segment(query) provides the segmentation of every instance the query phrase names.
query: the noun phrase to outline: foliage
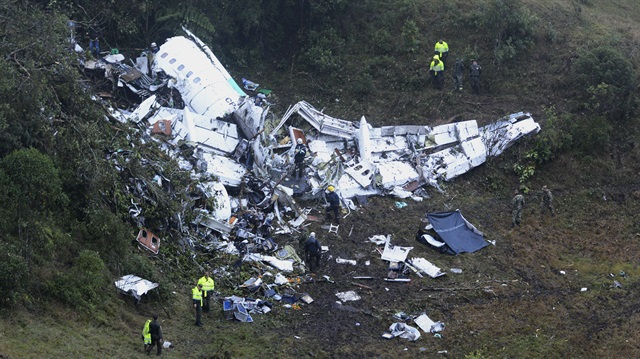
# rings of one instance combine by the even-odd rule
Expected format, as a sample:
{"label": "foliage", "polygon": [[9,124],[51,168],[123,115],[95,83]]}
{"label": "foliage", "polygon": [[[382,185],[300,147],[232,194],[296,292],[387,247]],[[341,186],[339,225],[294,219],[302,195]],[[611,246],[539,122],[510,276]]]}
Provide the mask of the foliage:
{"label": "foliage", "polygon": [[27,267],[23,257],[19,253],[18,249],[4,241],[0,241],[0,309],[14,305],[18,299],[18,293],[26,290]]}
{"label": "foliage", "polygon": [[35,6],[25,3],[20,6],[13,2],[0,2],[0,11],[3,15],[0,19],[0,26],[3,30],[3,36],[0,42],[0,51],[3,55],[0,65],[0,76],[3,80],[0,84],[0,156],[22,147],[45,147],[50,141],[52,132],[47,132],[49,124],[58,119],[62,109],[60,100],[66,97],[64,92],[58,92],[59,89],[74,85],[78,74],[73,65],[73,52],[69,51],[68,44],[65,40],[68,35],[64,17],[55,12],[44,13]]}
{"label": "foliage", "polygon": [[401,32],[401,34],[404,44],[404,51],[411,53],[415,53],[418,51],[421,44],[419,36],[419,28],[414,20],[409,19],[404,22]]}
{"label": "foliage", "polygon": [[58,299],[65,303],[77,308],[90,310],[100,303],[100,299],[103,297],[102,293],[108,281],[106,273],[106,267],[98,253],[90,250],[82,250],[75,260],[72,268],[68,271],[62,272],[58,272],[50,285],[49,291],[53,297]]}
{"label": "foliage", "polygon": [[603,46],[587,51],[583,51],[575,62],[574,71],[574,80],[581,91],[579,97],[585,103],[585,107],[597,114],[604,116],[611,121],[622,121],[627,120],[636,112],[638,99],[635,93],[636,81],[636,76],[630,61],[618,50],[608,46]]}
{"label": "foliage", "polygon": [[21,248],[22,254],[27,265],[31,265],[33,259],[31,254],[42,255],[48,258],[52,245],[53,232],[52,228],[56,219],[63,220],[65,213],[65,209],[68,202],[67,197],[63,191],[57,169],[49,157],[32,148],[13,152],[0,160],[0,200],[4,205],[0,210],[2,230],[8,240]]}
{"label": "foliage", "polygon": [[301,58],[304,63],[312,67],[319,73],[328,73],[340,69],[342,65],[337,54],[342,46],[344,46],[345,42],[334,28],[318,31],[311,31],[309,35],[307,48],[302,53]]}
{"label": "foliage", "polygon": [[497,63],[504,63],[515,58],[515,57],[534,44],[535,34],[535,28],[538,22],[538,18],[530,12],[528,8],[524,6],[520,0],[491,0],[482,6],[479,12],[479,24],[481,28],[490,30],[494,37],[494,58]]}
{"label": "foliage", "polygon": [[541,165],[555,158],[558,154],[572,145],[572,138],[570,130],[570,126],[574,121],[572,114],[566,113],[558,114],[555,107],[545,108],[546,120],[542,131],[534,137],[533,148],[526,153],[525,157],[529,160],[536,164]]}

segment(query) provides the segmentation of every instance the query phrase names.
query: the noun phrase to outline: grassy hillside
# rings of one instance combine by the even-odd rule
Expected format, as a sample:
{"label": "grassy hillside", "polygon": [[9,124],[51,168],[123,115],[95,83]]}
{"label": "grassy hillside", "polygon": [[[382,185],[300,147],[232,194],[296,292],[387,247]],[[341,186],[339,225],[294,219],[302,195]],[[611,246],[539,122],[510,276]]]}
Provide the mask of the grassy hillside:
{"label": "grassy hillside", "polygon": [[[473,118],[485,123],[512,112],[529,111],[542,125],[541,135],[519,144],[500,157],[445,185],[443,194],[429,188],[430,199],[397,209],[392,198],[376,198],[344,221],[339,236],[332,236],[316,222],[310,226],[331,249],[315,279],[328,274],[336,283],[316,281],[295,286],[299,292],[308,292],[315,301],[296,310],[275,303],[273,312],[255,316],[252,324],[225,321],[219,305],[204,317],[205,328],[194,327],[189,292],[203,265],[226,270],[229,275],[216,274],[216,289],[223,295],[245,295],[237,286],[250,277],[264,273],[264,269],[246,265],[233,269],[235,258],[208,254],[180,255],[175,245],[168,243],[156,258],[131,248],[125,239],[135,231],[117,224],[128,200],[116,197],[115,216],[97,210],[84,216],[86,226],[72,225],[74,240],[55,231],[45,239],[62,245],[69,254],[34,272],[57,285],[14,297],[15,306],[3,310],[0,322],[0,358],[132,358],[142,356],[140,333],[144,322],[154,311],[160,314],[166,339],[176,345],[164,355],[177,358],[241,358],[245,357],[312,358],[388,358],[444,355],[455,358],[631,358],[640,356],[640,336],[635,329],[639,314],[636,306],[640,277],[637,254],[640,249],[638,116],[625,119],[602,99],[620,99],[613,86],[589,88],[579,70],[595,49],[604,46],[629,63],[634,71],[639,67],[640,7],[634,0],[601,1],[597,0],[450,1],[368,1],[347,3],[333,0],[341,15],[320,22],[296,51],[267,56],[267,49],[225,49],[223,42],[211,44],[236,78],[247,77],[275,91],[278,100],[274,110],[279,115],[293,102],[304,99],[333,116],[355,121],[363,114],[373,125],[410,124],[432,125]],[[426,211],[458,209],[496,244],[471,255],[447,256],[422,246],[413,239]],[[83,272],[75,255],[84,246],[100,252],[119,246],[102,259],[111,276],[132,272],[161,282],[162,290],[137,304],[115,292],[111,277],[104,279],[91,305],[71,305],[53,290],[64,289],[66,295],[86,293],[70,290],[90,279],[93,272]],[[387,268],[366,238],[378,234],[393,234],[393,244],[415,247],[410,256],[426,258],[443,269],[461,268],[464,272],[433,279],[414,277],[409,284],[387,283],[380,279],[354,284],[353,276],[385,277]],[[467,83],[463,93],[454,93],[448,77],[445,92],[434,91],[428,79],[427,62],[440,35],[450,44],[451,58],[478,59],[483,66],[482,95],[473,96]],[[416,342],[381,339],[399,310],[411,314],[424,313],[447,324],[441,338],[425,335]],[[132,133],[111,125],[104,128],[79,121],[75,130],[86,135],[109,130],[109,141],[94,143],[70,142],[64,148],[81,152],[90,160],[97,149],[128,147]],[[523,226],[510,229],[510,202],[514,187],[526,190]],[[555,194],[556,217],[540,214],[540,188],[547,184]],[[336,291],[356,290],[363,298],[347,307],[335,307]],[[108,184],[122,179],[105,175],[92,177],[91,185]],[[280,236],[277,242],[300,248],[298,236]],[[356,268],[335,263],[335,257],[358,259]],[[161,195],[164,205],[157,218],[177,208]],[[163,155],[138,149],[131,157],[152,156],[155,161]],[[148,169],[140,163],[133,173],[145,174]],[[96,200],[77,196],[71,203]],[[40,262],[48,258],[46,253],[38,253]],[[115,189],[103,197],[120,195]],[[77,173],[92,173],[80,166]]]}

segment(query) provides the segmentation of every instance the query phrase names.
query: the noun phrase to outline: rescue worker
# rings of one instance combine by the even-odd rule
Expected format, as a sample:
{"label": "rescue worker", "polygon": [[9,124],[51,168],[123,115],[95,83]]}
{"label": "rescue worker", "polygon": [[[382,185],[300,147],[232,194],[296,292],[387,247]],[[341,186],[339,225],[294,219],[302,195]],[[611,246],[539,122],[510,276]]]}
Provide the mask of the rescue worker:
{"label": "rescue worker", "polygon": [[156,55],[159,51],[159,48],[155,42],[150,43],[150,48],[147,52],[146,50],[146,54],[148,65],[147,63],[148,75],[155,79],[155,75],[152,71],[152,66]]}
{"label": "rescue worker", "polygon": [[481,67],[476,60],[472,60],[474,61],[470,67],[470,74],[471,84],[474,94],[479,95],[480,91],[480,77],[482,69]]}
{"label": "rescue worker", "polygon": [[458,58],[455,63],[454,66],[453,76],[454,82],[454,86],[455,90],[460,91],[464,90],[463,89],[463,81],[464,63],[462,59]]}
{"label": "rescue worker", "polygon": [[100,45],[99,43],[100,31],[97,27],[93,27],[90,32],[90,37],[89,48],[91,53],[96,59],[99,58],[100,54]]}
{"label": "rescue worker", "polygon": [[547,208],[551,214],[552,217],[555,216],[555,213],[553,205],[553,196],[551,192],[545,184],[542,189],[541,209],[541,213],[543,216],[546,212]]}
{"label": "rescue worker", "polygon": [[304,162],[308,150],[306,146],[303,142],[302,138],[298,138],[296,147],[294,153],[294,161],[295,165],[294,172],[296,178],[302,178],[304,171]]}
{"label": "rescue worker", "polygon": [[198,280],[198,285],[202,285],[203,303],[203,312],[208,313],[210,309],[210,298],[213,294],[215,286],[214,280],[211,278],[211,274],[208,270],[203,277]]}
{"label": "rescue worker", "polygon": [[333,212],[335,220],[338,225],[340,222],[339,215],[340,205],[340,201],[339,197],[335,191],[335,187],[331,185],[327,187],[325,193],[328,204],[329,204],[325,211],[325,213],[328,220],[330,212]]}
{"label": "rescue worker", "polygon": [[309,237],[304,246],[305,256],[306,260],[309,265],[310,272],[315,272],[315,270],[319,265],[320,260],[321,256],[321,245],[317,239],[315,232],[311,232]]}
{"label": "rescue worker", "polygon": [[444,78],[444,63],[440,60],[438,55],[434,55],[432,61],[430,65],[430,71],[435,89],[441,90],[443,86]]}
{"label": "rescue worker", "polygon": [[196,318],[195,325],[200,327],[203,326],[202,321],[202,308],[203,300],[202,285],[197,283],[196,287],[192,288],[192,295],[193,307],[195,310],[195,314]]}
{"label": "rescue worker", "polygon": [[516,189],[514,193],[515,195],[511,202],[513,207],[512,212],[512,222],[511,226],[512,228],[516,225],[520,226],[522,219],[522,210],[525,204],[525,200],[523,195]]}
{"label": "rescue worker", "polygon": [[163,340],[162,330],[159,322],[158,321],[158,314],[154,313],[153,317],[153,321],[149,322],[149,331],[151,339],[151,343],[146,352],[148,356],[155,345],[157,349],[156,356],[160,356],[162,352]]}
{"label": "rescue worker", "polygon": [[448,56],[449,50],[448,44],[447,44],[441,37],[438,42],[435,45],[435,54],[438,55],[440,60],[445,64]]}
{"label": "rescue worker", "polygon": [[144,345],[144,350],[146,353],[148,349],[151,344],[151,335],[149,330],[149,326],[152,321],[152,319],[148,319],[144,324],[142,333]]}

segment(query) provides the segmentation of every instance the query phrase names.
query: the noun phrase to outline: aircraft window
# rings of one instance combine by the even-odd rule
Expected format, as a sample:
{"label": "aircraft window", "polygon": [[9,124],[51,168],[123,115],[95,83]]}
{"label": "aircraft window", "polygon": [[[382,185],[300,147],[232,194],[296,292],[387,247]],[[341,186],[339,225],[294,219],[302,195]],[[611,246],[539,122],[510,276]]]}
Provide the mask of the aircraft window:
{"label": "aircraft window", "polygon": [[174,64],[177,60],[174,58],[169,61],[170,64]]}
{"label": "aircraft window", "polygon": [[168,54],[169,53],[165,52],[159,57],[164,58],[168,56]]}
{"label": "aircraft window", "polygon": [[200,77],[196,77],[193,81],[195,83],[199,83],[201,81]]}
{"label": "aircraft window", "polygon": [[194,72],[190,71],[186,74],[187,79],[188,78],[194,74],[192,73]]}
{"label": "aircraft window", "polygon": [[179,65],[177,69],[179,70],[177,71],[181,71],[186,67],[184,65]]}

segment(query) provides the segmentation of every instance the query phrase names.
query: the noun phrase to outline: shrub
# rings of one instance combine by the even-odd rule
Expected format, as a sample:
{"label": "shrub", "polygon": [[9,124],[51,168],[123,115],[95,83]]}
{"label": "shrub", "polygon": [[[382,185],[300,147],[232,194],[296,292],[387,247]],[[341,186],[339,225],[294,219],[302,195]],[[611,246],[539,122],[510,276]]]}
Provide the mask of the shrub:
{"label": "shrub", "polygon": [[20,291],[21,288],[25,288],[25,284],[27,276],[27,267],[24,259],[14,247],[6,243],[0,242],[0,308],[6,308],[16,303],[17,295]]}
{"label": "shrub", "polygon": [[415,21],[411,20],[407,20],[403,25],[402,29],[401,34],[404,44],[404,51],[410,53],[414,53],[418,51],[420,47],[420,42],[419,38],[420,32],[418,27]]}
{"label": "shrub", "polygon": [[478,25],[487,29],[493,33],[495,37],[494,55],[495,59],[498,63],[504,63],[514,58],[520,53],[529,47],[534,44],[534,32],[538,19],[518,0],[492,0],[480,10],[480,20]]}
{"label": "shrub", "polygon": [[574,80],[580,92],[579,96],[585,108],[612,121],[629,119],[636,112],[637,98],[634,92],[636,80],[634,71],[631,64],[620,51],[610,47],[599,47],[590,51],[583,52],[576,61],[574,68]]}
{"label": "shrub", "polygon": [[342,67],[340,59],[337,53],[337,50],[344,46],[345,42],[339,35],[336,29],[332,28],[320,31],[310,31],[308,38],[308,43],[309,45],[301,55],[303,63],[307,64],[320,72],[327,72],[340,69]]}

